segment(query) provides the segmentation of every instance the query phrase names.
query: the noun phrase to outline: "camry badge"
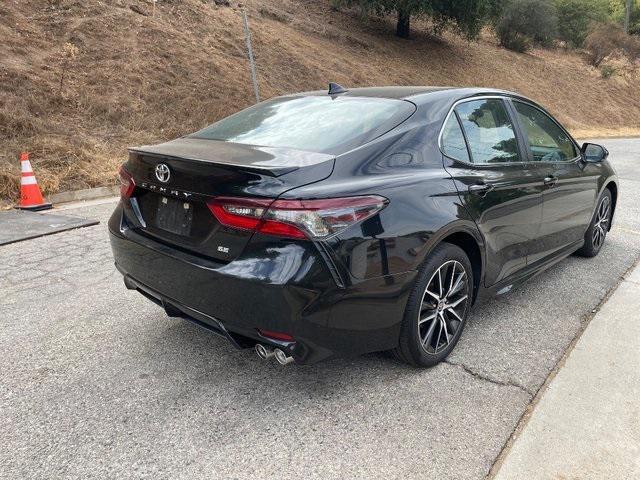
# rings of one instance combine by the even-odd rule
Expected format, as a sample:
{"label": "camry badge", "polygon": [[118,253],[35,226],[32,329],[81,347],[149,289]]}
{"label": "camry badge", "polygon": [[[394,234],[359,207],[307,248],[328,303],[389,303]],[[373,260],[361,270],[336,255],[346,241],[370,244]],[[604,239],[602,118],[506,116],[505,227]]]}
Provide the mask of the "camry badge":
{"label": "camry badge", "polygon": [[161,182],[166,183],[169,181],[170,177],[170,170],[169,168],[166,164],[163,163],[159,164],[155,167],[155,175],[157,179]]}

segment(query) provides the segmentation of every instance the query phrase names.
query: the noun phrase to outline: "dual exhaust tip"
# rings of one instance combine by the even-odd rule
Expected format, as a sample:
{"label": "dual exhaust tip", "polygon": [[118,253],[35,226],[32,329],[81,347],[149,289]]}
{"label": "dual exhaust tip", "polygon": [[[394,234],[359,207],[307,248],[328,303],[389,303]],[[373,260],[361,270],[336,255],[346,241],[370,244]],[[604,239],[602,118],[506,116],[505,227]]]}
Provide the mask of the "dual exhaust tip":
{"label": "dual exhaust tip", "polygon": [[256,354],[262,359],[265,360],[269,359],[273,357],[282,365],[286,365],[294,361],[294,359],[292,356],[288,356],[284,351],[278,348],[274,349],[271,348],[262,344],[257,343],[255,347]]}

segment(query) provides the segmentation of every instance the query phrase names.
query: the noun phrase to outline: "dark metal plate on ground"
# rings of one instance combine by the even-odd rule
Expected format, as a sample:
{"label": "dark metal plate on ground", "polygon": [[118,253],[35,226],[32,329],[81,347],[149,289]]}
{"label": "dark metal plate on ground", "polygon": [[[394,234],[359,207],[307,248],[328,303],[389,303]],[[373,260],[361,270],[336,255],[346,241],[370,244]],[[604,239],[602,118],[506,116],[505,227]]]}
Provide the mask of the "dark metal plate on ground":
{"label": "dark metal plate on ground", "polygon": [[10,211],[0,212],[0,245],[4,245],[16,242],[61,232],[72,229],[84,227],[98,224],[100,221],[88,219],[64,215],[36,213],[27,211],[13,210]]}
{"label": "dark metal plate on ground", "polygon": [[193,220],[193,207],[190,203],[167,197],[160,197],[158,203],[158,208],[156,218],[156,223],[157,227],[178,235],[187,236],[191,233],[191,227]]}

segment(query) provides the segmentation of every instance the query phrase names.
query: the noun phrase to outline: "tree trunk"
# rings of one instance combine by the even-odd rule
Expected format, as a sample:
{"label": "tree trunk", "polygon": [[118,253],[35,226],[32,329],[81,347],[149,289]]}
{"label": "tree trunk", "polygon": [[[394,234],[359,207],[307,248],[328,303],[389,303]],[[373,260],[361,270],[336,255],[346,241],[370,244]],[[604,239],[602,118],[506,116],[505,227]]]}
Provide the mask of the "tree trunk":
{"label": "tree trunk", "polygon": [[627,35],[629,32],[629,27],[630,17],[632,6],[632,0],[626,0],[625,10],[624,27],[624,31]]}
{"label": "tree trunk", "polygon": [[396,35],[401,38],[409,38],[410,30],[410,12],[405,10],[398,10],[398,17],[397,24]]}

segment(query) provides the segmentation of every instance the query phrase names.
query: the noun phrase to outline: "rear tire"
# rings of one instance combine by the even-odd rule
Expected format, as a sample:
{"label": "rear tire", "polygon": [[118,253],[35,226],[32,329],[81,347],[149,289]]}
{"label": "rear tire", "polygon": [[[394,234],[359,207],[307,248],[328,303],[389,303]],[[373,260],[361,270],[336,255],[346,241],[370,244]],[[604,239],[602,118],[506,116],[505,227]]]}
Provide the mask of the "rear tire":
{"label": "rear tire", "polygon": [[576,251],[576,254],[585,257],[594,257],[598,254],[602,247],[606,238],[610,225],[612,209],[612,197],[609,189],[605,189],[598,200],[596,208],[590,224],[585,234],[583,247]]}
{"label": "rear tire", "polygon": [[473,275],[470,261],[462,249],[452,244],[442,243],[435,248],[421,268],[414,286],[409,296],[402,323],[398,347],[393,350],[397,358],[415,367],[432,367],[444,360],[454,348],[458,341],[465,325],[471,307],[473,292]]}

